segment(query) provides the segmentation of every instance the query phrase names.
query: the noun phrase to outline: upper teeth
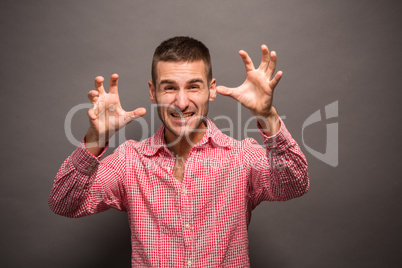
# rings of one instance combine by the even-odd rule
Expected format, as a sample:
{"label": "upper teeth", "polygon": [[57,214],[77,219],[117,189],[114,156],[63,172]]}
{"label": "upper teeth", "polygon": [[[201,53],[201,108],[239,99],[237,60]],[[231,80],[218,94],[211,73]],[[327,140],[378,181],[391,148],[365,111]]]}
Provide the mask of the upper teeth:
{"label": "upper teeth", "polygon": [[190,113],[186,114],[172,114],[172,116],[180,118],[187,118],[192,116],[192,114]]}

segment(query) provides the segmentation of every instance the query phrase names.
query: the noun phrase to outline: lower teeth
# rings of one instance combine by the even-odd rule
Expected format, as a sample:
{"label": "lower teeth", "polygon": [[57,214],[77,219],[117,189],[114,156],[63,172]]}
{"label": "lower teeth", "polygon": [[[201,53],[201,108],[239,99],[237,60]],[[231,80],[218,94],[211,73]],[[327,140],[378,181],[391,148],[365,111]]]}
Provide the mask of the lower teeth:
{"label": "lower teeth", "polygon": [[178,118],[188,118],[192,116],[193,115],[183,116],[184,117],[173,115],[173,117]]}

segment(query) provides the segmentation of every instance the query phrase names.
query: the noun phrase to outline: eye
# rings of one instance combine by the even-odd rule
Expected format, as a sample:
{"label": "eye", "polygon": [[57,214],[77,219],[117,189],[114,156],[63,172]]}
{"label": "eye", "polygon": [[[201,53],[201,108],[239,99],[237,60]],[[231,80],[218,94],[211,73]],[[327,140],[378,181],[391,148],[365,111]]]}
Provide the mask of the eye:
{"label": "eye", "polygon": [[163,89],[166,91],[172,91],[176,89],[172,86],[167,86]]}
{"label": "eye", "polygon": [[192,85],[188,88],[195,90],[193,89],[199,89],[200,88],[199,85]]}

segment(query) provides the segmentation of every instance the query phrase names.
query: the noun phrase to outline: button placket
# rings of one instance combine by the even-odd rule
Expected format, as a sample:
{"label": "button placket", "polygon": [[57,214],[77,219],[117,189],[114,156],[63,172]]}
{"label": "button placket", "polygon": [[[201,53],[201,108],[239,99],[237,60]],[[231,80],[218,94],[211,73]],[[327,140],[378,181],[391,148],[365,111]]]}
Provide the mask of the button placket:
{"label": "button placket", "polygon": [[[192,213],[191,202],[191,197],[185,183],[182,184],[181,193],[182,217],[183,235],[185,245],[186,257],[186,258],[190,260],[191,259],[192,254],[193,240],[193,236],[191,228],[191,217]],[[191,266],[191,261],[190,261],[190,265],[188,265],[188,261],[186,266]]]}
{"label": "button placket", "polygon": [[192,150],[189,154],[187,157],[184,168],[184,174],[181,191],[182,195],[182,204],[183,212],[182,219],[183,229],[183,233],[185,245],[185,249],[186,253],[185,254],[187,261],[186,263],[187,267],[194,266],[193,262],[194,233],[193,235],[193,214],[192,199],[193,197],[190,187],[193,174],[192,162],[191,157],[192,159]]}

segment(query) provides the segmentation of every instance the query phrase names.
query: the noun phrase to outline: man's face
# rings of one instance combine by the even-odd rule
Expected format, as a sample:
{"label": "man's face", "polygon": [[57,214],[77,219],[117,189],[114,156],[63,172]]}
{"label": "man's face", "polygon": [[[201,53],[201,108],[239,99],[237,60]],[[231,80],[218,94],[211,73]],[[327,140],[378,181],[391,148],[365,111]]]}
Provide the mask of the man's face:
{"label": "man's face", "polygon": [[168,62],[162,61],[158,62],[156,68],[157,78],[154,85],[149,80],[150,96],[152,102],[158,104],[158,114],[166,129],[166,135],[180,136],[192,134],[205,128],[205,126],[202,122],[203,118],[207,115],[209,101],[213,101],[216,96],[216,82],[213,78],[208,85],[205,69],[205,65],[203,60],[191,62]]}

